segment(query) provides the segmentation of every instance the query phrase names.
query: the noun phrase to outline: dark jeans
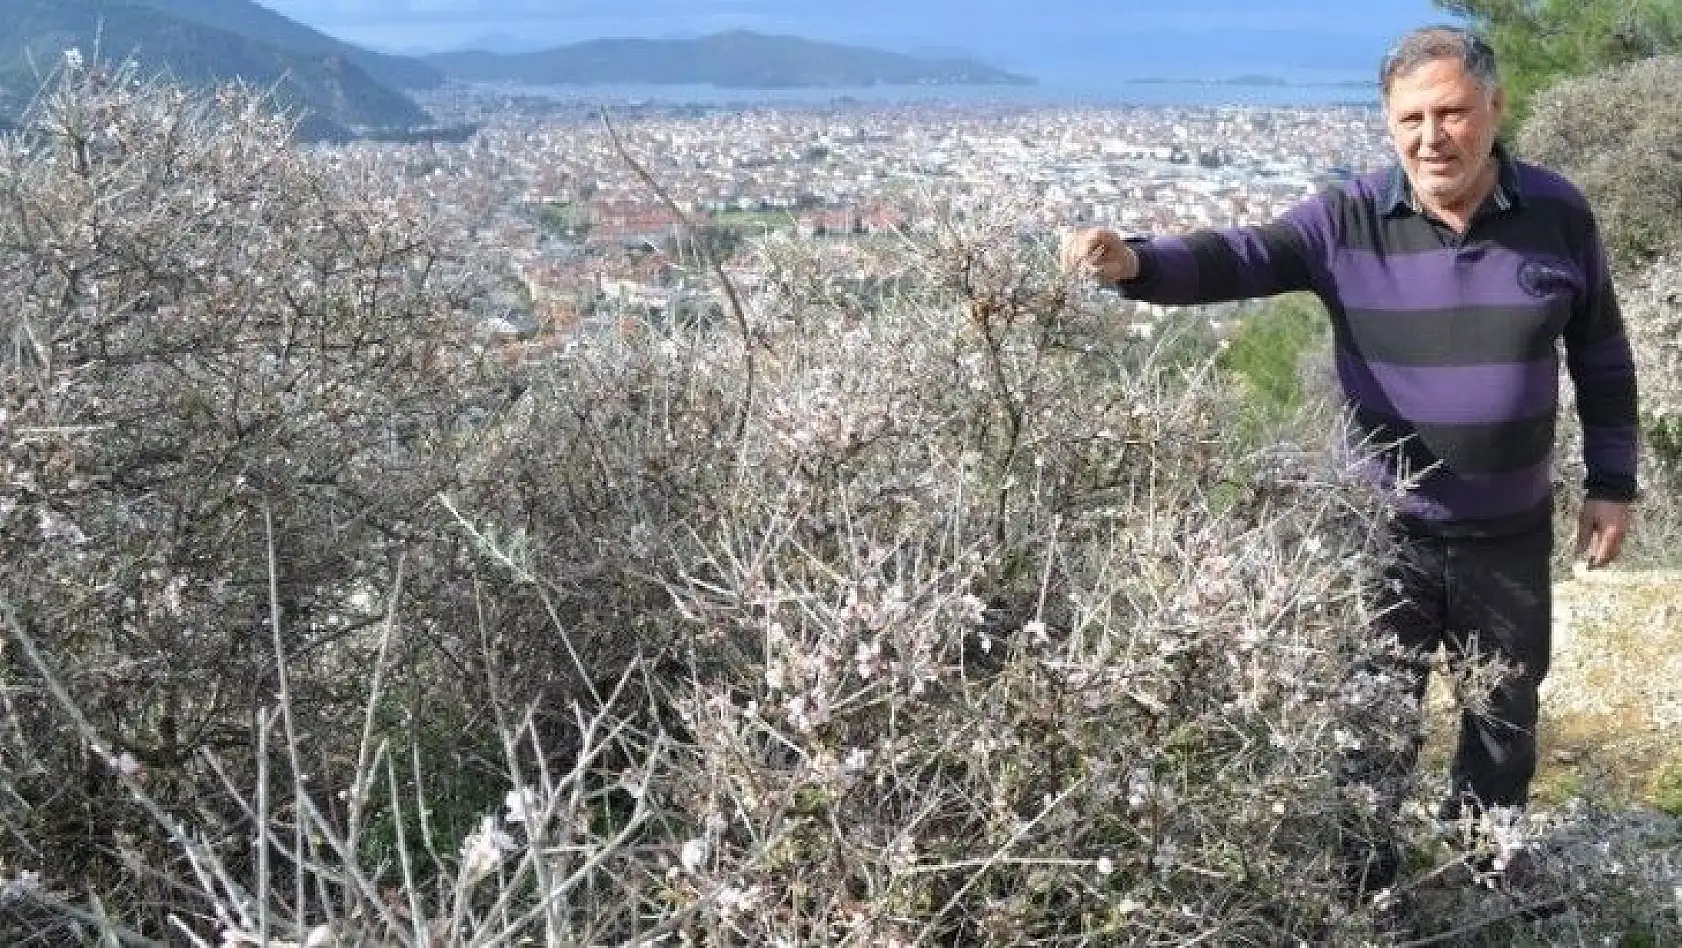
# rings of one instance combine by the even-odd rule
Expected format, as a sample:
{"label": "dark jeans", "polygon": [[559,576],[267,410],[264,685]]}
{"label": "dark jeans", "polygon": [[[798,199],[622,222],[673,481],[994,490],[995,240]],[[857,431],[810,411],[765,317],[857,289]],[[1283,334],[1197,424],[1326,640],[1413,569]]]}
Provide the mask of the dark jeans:
{"label": "dark jeans", "polygon": [[[1448,538],[1401,535],[1378,603],[1389,608],[1380,619],[1378,633],[1392,635],[1415,656],[1407,665],[1418,699],[1425,694],[1431,656],[1441,645],[1454,662],[1493,655],[1509,666],[1509,672],[1488,696],[1484,714],[1469,708],[1462,712],[1458,745],[1449,772],[1450,793],[1441,815],[1457,818],[1465,806],[1524,806],[1537,763],[1538,689],[1549,668],[1551,632],[1551,528],[1546,526],[1514,536],[1490,538]],[[1414,760],[1399,762],[1411,770]]]}

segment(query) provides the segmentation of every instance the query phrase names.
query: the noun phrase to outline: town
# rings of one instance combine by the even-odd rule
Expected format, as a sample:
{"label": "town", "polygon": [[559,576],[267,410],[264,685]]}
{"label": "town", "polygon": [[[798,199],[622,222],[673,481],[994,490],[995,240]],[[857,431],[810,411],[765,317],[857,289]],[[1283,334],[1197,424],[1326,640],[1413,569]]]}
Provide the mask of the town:
{"label": "town", "polygon": [[[906,238],[934,228],[933,204],[959,216],[981,208],[1018,207],[1023,230],[1045,232],[1082,224],[1104,224],[1131,233],[1176,233],[1200,227],[1262,224],[1319,187],[1386,162],[1390,154],[1379,111],[1354,105],[1285,108],[1250,106],[1082,108],[921,104],[722,108],[641,105],[604,112],[478,89],[430,103],[435,112],[475,122],[480,131],[464,143],[350,144],[347,155],[384,168],[401,168],[406,188],[449,226],[463,227],[506,269],[504,286],[478,312],[484,332],[508,341],[542,339],[640,314],[660,314],[717,304],[718,286],[697,260],[696,238],[726,260],[745,241],[776,230],[837,243]],[[1167,309],[1118,301],[1138,334],[1148,334]],[[621,153],[620,147],[649,173],[700,233],[694,233]]]}

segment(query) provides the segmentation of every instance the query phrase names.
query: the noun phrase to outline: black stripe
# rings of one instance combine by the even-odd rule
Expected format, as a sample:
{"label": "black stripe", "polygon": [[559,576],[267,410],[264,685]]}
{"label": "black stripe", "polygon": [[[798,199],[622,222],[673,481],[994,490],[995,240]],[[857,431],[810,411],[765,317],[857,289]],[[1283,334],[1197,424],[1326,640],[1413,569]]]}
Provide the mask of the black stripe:
{"label": "black stripe", "polygon": [[1578,239],[1597,230],[1597,225],[1591,209],[1585,204],[1559,196],[1527,196],[1523,208],[1525,215],[1557,221],[1560,233],[1572,235]]}
{"label": "black stripe", "polygon": [[1405,462],[1407,471],[1419,472],[1441,465],[1454,473],[1467,475],[1510,473],[1540,463],[1549,456],[1555,441],[1555,413],[1551,411],[1535,418],[1511,422],[1454,425],[1444,424],[1415,424],[1387,417],[1379,413],[1357,406],[1354,415],[1357,426],[1375,448],[1396,445],[1388,454]]}
{"label": "black stripe", "polygon": [[1271,288],[1274,292],[1305,291],[1312,288],[1313,273],[1308,260],[1308,251],[1301,234],[1295,226],[1281,221],[1276,221],[1258,228],[1256,232],[1266,247],[1271,260],[1275,262],[1273,274],[1277,284]]}
{"label": "black stripe", "polygon": [[1528,204],[1525,211],[1504,213],[1479,221],[1470,232],[1464,246],[1468,248],[1505,248],[1524,256],[1546,255],[1575,260],[1577,247],[1568,237],[1570,226],[1562,217],[1531,211]]}
{"label": "black stripe", "polygon": [[1384,216],[1385,208],[1382,204],[1386,197],[1383,193],[1367,198],[1350,190],[1339,190],[1325,196],[1329,204],[1327,213],[1332,222],[1332,232],[1338,248],[1350,246],[1356,235],[1370,231]]}
{"label": "black stripe", "polygon": [[[1580,207],[1567,201],[1543,197],[1526,199],[1522,209],[1480,218],[1470,233],[1466,247],[1500,246],[1525,254],[1543,253],[1576,259],[1580,256],[1583,235],[1591,232],[1592,218]],[[1418,213],[1404,213],[1388,216],[1370,202],[1345,200],[1340,229],[1342,249],[1403,254],[1441,250],[1451,233]]]}
{"label": "black stripe", "polygon": [[1448,468],[1460,474],[1496,474],[1512,472],[1541,463],[1549,457],[1555,444],[1555,413],[1550,411],[1541,416],[1516,422],[1457,425],[1415,425],[1421,439],[1438,456],[1443,458]]}
{"label": "black stripe", "polygon": [[1247,269],[1241,266],[1233,247],[1218,230],[1199,230],[1185,236],[1182,241],[1192,255],[1198,270],[1198,297],[1206,302],[1216,302],[1309,289],[1312,278],[1305,245],[1296,227],[1284,221],[1276,221],[1263,226],[1244,228],[1239,232],[1251,234],[1261,243],[1271,265],[1270,270],[1258,282],[1254,276],[1246,279]]}
{"label": "black stripe", "polygon": [[1198,296],[1214,302],[1225,301],[1245,295],[1247,288],[1242,284],[1241,273],[1230,246],[1217,232],[1201,229],[1184,237],[1185,246],[1192,253],[1198,272]]}
{"label": "black stripe", "polygon": [[1410,212],[1394,216],[1362,215],[1343,230],[1342,249],[1402,254],[1442,250],[1446,242],[1435,225],[1422,216]]}
{"label": "black stripe", "polygon": [[1634,375],[1630,374],[1619,378],[1599,380],[1587,387],[1579,387],[1576,393],[1578,411],[1584,425],[1588,427],[1621,427],[1629,425],[1637,418],[1637,383]]}
{"label": "black stripe", "polygon": [[1564,336],[1569,347],[1574,348],[1594,345],[1624,333],[1624,323],[1619,305],[1610,286],[1603,286],[1597,296],[1594,310],[1583,314],[1583,318],[1573,320],[1565,327]]}
{"label": "black stripe", "polygon": [[1397,518],[1398,525],[1408,534],[1456,538],[1496,537],[1513,536],[1533,530],[1546,528],[1552,520],[1552,497],[1548,496],[1528,510],[1497,518],[1472,520],[1428,521],[1408,514]]}
{"label": "black stripe", "polygon": [[1560,299],[1553,305],[1481,307],[1400,312],[1391,310],[1351,309],[1346,311],[1348,348],[1366,361],[1421,366],[1446,366],[1535,361],[1555,353],[1559,337],[1569,318],[1568,300]]}

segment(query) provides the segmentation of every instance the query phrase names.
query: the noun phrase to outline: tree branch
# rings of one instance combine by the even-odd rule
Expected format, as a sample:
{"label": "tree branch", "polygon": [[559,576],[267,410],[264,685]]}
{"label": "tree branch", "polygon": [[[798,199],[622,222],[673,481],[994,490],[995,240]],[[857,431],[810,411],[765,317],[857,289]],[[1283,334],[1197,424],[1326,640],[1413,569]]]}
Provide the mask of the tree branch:
{"label": "tree branch", "polygon": [[653,175],[629,153],[622,138],[613,124],[607,111],[604,107],[600,112],[601,119],[620,157],[676,217],[726,294],[735,323],[742,337],[746,389],[735,435],[740,439],[746,427],[749,409],[754,399],[756,383],[755,339],[737,288],[723,268],[721,262],[706,241],[698,239],[700,230],[689,215],[681,208]]}

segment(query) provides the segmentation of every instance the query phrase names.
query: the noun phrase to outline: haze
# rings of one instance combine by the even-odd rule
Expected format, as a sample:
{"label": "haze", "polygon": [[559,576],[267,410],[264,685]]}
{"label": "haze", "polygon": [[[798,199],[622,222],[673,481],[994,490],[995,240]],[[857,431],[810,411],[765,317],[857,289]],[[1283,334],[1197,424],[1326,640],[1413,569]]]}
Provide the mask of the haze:
{"label": "haze", "polygon": [[508,52],[608,36],[685,37],[731,29],[748,29],[908,51],[951,50],[976,55],[996,65],[1054,80],[1163,76],[1201,78],[1256,72],[1301,79],[1368,78],[1392,37],[1410,27],[1448,19],[1427,0],[1367,0],[1361,4],[1302,0],[1185,0],[1159,4],[1081,0],[972,0],[964,3],[868,0],[840,3],[809,0],[649,0],[633,5],[611,0],[261,0],[266,6],[347,40],[385,50],[415,52],[474,46]]}

